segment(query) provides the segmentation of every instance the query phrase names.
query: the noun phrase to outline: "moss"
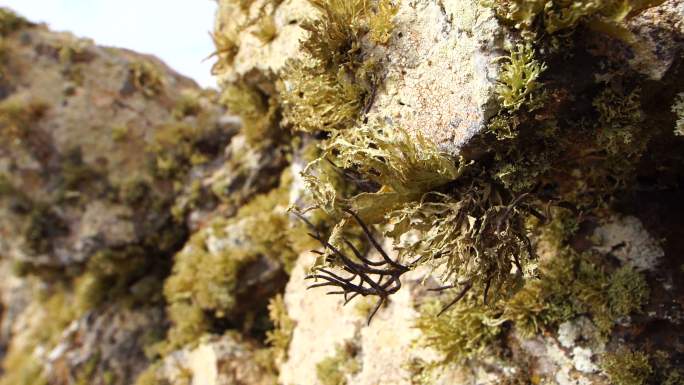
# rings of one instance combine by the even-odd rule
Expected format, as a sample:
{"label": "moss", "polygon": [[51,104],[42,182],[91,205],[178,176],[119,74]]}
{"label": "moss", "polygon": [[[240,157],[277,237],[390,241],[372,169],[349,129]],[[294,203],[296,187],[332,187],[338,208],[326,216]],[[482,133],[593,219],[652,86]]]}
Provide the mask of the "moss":
{"label": "moss", "polygon": [[[285,210],[289,197],[289,184],[286,183],[266,194],[259,195],[240,208],[234,217],[226,220],[221,219],[193,235],[184,248],[176,255],[172,273],[165,283],[164,294],[169,306],[169,316],[173,323],[168,339],[171,346],[179,346],[195,340],[208,329],[211,318],[230,319],[235,316],[237,301],[236,296],[249,288],[248,284],[240,282],[243,270],[263,257],[284,267],[292,264],[298,253],[290,247],[288,233],[288,218]],[[188,320],[188,313],[192,314],[192,320]]]}
{"label": "moss", "polygon": [[295,323],[288,315],[282,295],[279,294],[271,299],[268,306],[270,320],[274,325],[274,329],[266,333],[266,341],[271,347],[276,357],[281,360],[286,360],[290,343],[292,338],[292,334],[295,326]]}
{"label": "moss", "polygon": [[181,95],[173,109],[172,114],[176,119],[181,120],[187,117],[194,116],[198,116],[202,111],[202,107],[199,99],[199,95],[193,94],[195,93],[186,92]]}
{"label": "moss", "polygon": [[628,348],[623,348],[615,352],[610,352],[603,355],[600,364],[601,369],[609,378],[612,383],[616,385],[644,385],[649,377],[654,372],[650,364],[648,355],[642,352],[629,350]]}
{"label": "moss", "polygon": [[238,114],[242,121],[242,131],[250,145],[257,146],[261,143],[268,142],[269,138],[276,138],[278,128],[276,122],[278,108],[278,104],[276,100],[255,87],[243,82],[237,82],[226,86],[221,97],[221,102],[226,105],[230,112]]}
{"label": "moss", "polygon": [[471,298],[465,298],[437,318],[444,304],[439,301],[427,302],[420,310],[420,314],[415,322],[415,327],[421,331],[421,335],[417,341],[420,346],[434,349],[441,354],[441,364],[456,363],[461,363],[466,360],[480,357],[493,346],[500,336],[501,329],[496,326],[489,326],[495,315],[490,309],[483,305],[477,303]]}
{"label": "moss", "polygon": [[318,379],[322,385],[345,385],[349,383],[349,377],[359,372],[361,368],[360,363],[357,357],[358,352],[358,348],[350,343],[346,343],[336,347],[336,351],[334,355],[325,358],[316,364],[316,374]]}
{"label": "moss", "polygon": [[671,108],[672,112],[676,115],[676,122],[674,131],[675,135],[684,136],[684,92],[678,94],[676,99]]}
{"label": "moss", "polygon": [[0,36],[6,36],[11,33],[17,30],[26,26],[31,25],[27,20],[19,16],[15,13],[9,9],[4,7],[0,7]]}
{"label": "moss", "polygon": [[502,106],[506,109],[513,111],[517,110],[526,104],[532,104],[532,99],[538,97],[537,92],[540,87],[538,79],[542,72],[546,71],[546,65],[538,61],[534,58],[535,54],[534,49],[528,44],[518,44],[515,48],[511,50],[509,56],[501,58],[504,62],[501,69],[496,90],[497,94]]}
{"label": "moss", "polygon": [[509,300],[503,304],[503,318],[511,321],[524,336],[533,336],[545,327],[554,326],[580,315],[587,315],[592,319],[602,337],[608,336],[618,318],[640,309],[648,299],[648,287],[643,277],[628,267],[624,267],[609,275],[585,256],[581,256],[566,247],[556,257],[544,263],[540,268],[539,280],[531,280]]}
{"label": "moss", "polygon": [[598,143],[611,155],[617,155],[621,156],[641,153],[644,149],[646,142],[641,134],[640,123],[644,120],[641,105],[641,94],[640,89],[636,88],[627,94],[619,93],[607,86],[593,101],[593,105],[599,114],[598,123]]}
{"label": "moss", "polygon": [[647,283],[643,275],[637,272],[631,266],[623,266],[612,274],[610,278],[610,284],[608,288],[608,299],[612,313],[617,317],[623,317],[635,312],[640,311],[643,305],[648,302],[650,290]]}
{"label": "moss", "polygon": [[29,138],[31,131],[33,125],[44,116],[48,109],[48,105],[40,101],[34,100],[30,100],[26,101],[18,97],[10,97],[0,101],[0,131],[3,135],[2,141],[12,141],[18,139],[23,141]]}
{"label": "moss", "polygon": [[319,11],[321,17],[302,23],[302,28],[310,33],[302,43],[302,50],[307,54],[307,58],[290,62],[283,72],[283,83],[280,89],[280,94],[283,101],[285,119],[298,130],[309,132],[340,130],[351,126],[356,120],[364,107],[375,83],[376,61],[370,57],[364,57],[361,50],[361,40],[368,30],[368,18],[371,12],[365,0],[310,0],[311,4]]}
{"label": "moss", "polygon": [[164,82],[160,71],[153,63],[146,61],[135,61],[130,65],[129,72],[129,80],[133,86],[145,96],[148,97],[152,97],[158,94],[163,90]]}
{"label": "moss", "polygon": [[395,26],[392,19],[397,13],[399,9],[399,4],[394,4],[389,0],[379,0],[377,4],[377,10],[369,17],[370,38],[375,44],[386,45],[390,39]]}

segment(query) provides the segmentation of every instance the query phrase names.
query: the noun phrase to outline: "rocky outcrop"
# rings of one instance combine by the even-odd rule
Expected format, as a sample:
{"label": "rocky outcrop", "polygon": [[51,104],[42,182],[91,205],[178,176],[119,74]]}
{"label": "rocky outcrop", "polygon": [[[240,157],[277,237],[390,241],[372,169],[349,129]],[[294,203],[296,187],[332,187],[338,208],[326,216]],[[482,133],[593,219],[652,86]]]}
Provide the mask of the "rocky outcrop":
{"label": "rocky outcrop", "polygon": [[284,385],[543,384],[675,385],[684,379],[682,254],[684,230],[681,223],[684,143],[678,135],[684,81],[682,1],[502,1],[220,0],[213,34],[219,91],[202,90],[152,57],[104,47],[32,24],[4,10],[0,14],[0,269],[8,278],[1,283],[3,365],[0,384],[280,384]]}

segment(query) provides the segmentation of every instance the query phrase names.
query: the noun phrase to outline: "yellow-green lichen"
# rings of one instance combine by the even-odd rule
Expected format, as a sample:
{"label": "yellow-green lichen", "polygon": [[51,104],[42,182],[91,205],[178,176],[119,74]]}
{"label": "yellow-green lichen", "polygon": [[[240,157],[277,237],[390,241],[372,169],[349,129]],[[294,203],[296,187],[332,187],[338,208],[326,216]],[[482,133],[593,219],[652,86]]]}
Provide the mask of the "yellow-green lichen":
{"label": "yellow-green lichen", "polygon": [[347,385],[351,376],[357,373],[361,370],[361,365],[357,357],[358,353],[358,348],[354,345],[350,343],[344,343],[336,347],[336,351],[334,355],[325,358],[316,364],[316,371],[317,377],[322,385]]}
{"label": "yellow-green lichen", "polygon": [[319,11],[320,17],[304,22],[301,27],[310,34],[300,45],[307,57],[289,62],[284,74],[280,92],[283,101],[284,117],[298,130],[309,132],[338,130],[346,128],[355,122],[366,103],[374,83],[376,60],[369,57],[364,57],[361,48],[361,40],[368,30],[368,19],[371,13],[366,0],[310,0],[309,2]]}
{"label": "yellow-green lichen", "polygon": [[611,311],[616,317],[624,317],[631,313],[640,311],[642,306],[649,300],[649,287],[643,275],[637,272],[631,266],[623,266],[611,275],[610,282],[607,293]]}
{"label": "yellow-green lichen", "polygon": [[399,4],[394,4],[389,0],[378,0],[376,7],[376,11],[370,16],[369,25],[370,30],[369,33],[371,41],[377,44],[386,45],[391,37],[395,26],[393,20],[394,16],[398,13],[399,8]]}
{"label": "yellow-green lichen", "polygon": [[546,65],[538,61],[534,58],[535,54],[534,49],[528,44],[518,44],[515,48],[511,49],[509,56],[501,59],[503,62],[500,73],[496,90],[499,99],[503,108],[513,111],[517,110],[525,104],[530,104],[533,98],[538,97],[536,94],[540,86],[538,79],[541,74],[546,69]]}
{"label": "yellow-green lichen", "polygon": [[639,351],[634,351],[623,347],[617,351],[604,354],[601,359],[600,366],[603,371],[614,385],[642,385],[646,384],[649,377],[653,372],[648,355]]}

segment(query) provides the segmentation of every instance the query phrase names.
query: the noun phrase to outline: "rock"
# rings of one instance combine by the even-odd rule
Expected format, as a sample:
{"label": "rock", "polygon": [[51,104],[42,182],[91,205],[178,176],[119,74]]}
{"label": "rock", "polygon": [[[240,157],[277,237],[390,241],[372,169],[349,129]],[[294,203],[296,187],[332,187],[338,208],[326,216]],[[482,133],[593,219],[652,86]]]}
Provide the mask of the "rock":
{"label": "rock", "polygon": [[610,254],[616,257],[623,263],[631,266],[638,270],[655,270],[664,254],[664,252],[658,241],[652,238],[648,233],[639,219],[632,216],[626,216],[617,218],[606,224],[596,229],[594,235],[597,239],[597,245],[595,249],[603,253]]}
{"label": "rock", "polygon": [[191,385],[271,385],[275,383],[275,378],[259,364],[258,347],[255,343],[241,337],[236,333],[211,338],[201,342],[197,347],[174,352],[166,357],[157,374],[158,378],[175,384],[180,383]]}

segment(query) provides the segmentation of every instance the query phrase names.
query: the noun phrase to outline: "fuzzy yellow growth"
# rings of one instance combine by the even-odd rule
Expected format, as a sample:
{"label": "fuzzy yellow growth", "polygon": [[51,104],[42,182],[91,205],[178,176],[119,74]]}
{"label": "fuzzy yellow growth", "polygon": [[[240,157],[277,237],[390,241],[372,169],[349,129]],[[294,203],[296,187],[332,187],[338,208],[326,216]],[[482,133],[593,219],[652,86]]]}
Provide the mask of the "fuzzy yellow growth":
{"label": "fuzzy yellow growth", "polygon": [[622,268],[609,275],[583,257],[574,253],[569,249],[564,249],[553,259],[540,267],[540,280],[531,280],[509,300],[504,305],[503,319],[511,321],[524,336],[533,336],[546,326],[556,325],[579,315],[589,315],[603,337],[609,334],[617,319],[639,310],[648,299],[648,288],[642,275],[627,267]]}
{"label": "fuzzy yellow growth", "polygon": [[250,86],[243,82],[238,82],[226,86],[221,98],[221,102],[226,105],[230,112],[234,113],[239,115],[242,121],[242,131],[250,145],[255,146],[275,136],[277,127],[275,122],[277,107],[277,102],[254,87]]}
{"label": "fuzzy yellow growth", "polygon": [[131,81],[135,88],[142,92],[147,97],[151,97],[157,95],[164,88],[163,79],[161,76],[159,71],[154,64],[146,61],[137,61],[132,64],[129,70],[129,76]]}
{"label": "fuzzy yellow growth", "polygon": [[310,0],[311,4],[319,11],[321,17],[302,23],[302,28],[310,33],[308,38],[302,42],[302,49],[308,56],[289,63],[284,73],[283,84],[280,91],[283,102],[285,119],[298,130],[308,132],[340,130],[351,126],[357,119],[366,101],[373,78],[375,62],[361,57],[361,39],[368,30],[367,26],[369,10],[365,0]]}
{"label": "fuzzy yellow growth", "polygon": [[637,351],[632,351],[626,348],[623,348],[615,352],[607,353],[602,357],[601,364],[601,368],[613,384],[618,385],[644,385],[647,381],[653,370],[649,362],[649,357],[645,353]]}
{"label": "fuzzy yellow growth", "polygon": [[674,133],[679,136],[684,136],[684,91],[683,93],[679,93],[675,102],[672,107],[672,112],[676,114],[676,124],[675,128]]}
{"label": "fuzzy yellow growth", "polygon": [[488,326],[493,322],[494,315],[488,308],[471,299],[465,298],[445,313],[437,316],[444,305],[438,301],[430,302],[423,306],[414,326],[421,331],[421,336],[417,341],[420,346],[433,348],[442,355],[442,363],[459,363],[465,360],[479,357],[496,341],[500,334],[500,328],[496,326]]}
{"label": "fuzzy yellow growth", "polygon": [[375,43],[381,45],[386,45],[390,39],[395,26],[393,20],[394,16],[398,13],[399,6],[394,4],[389,0],[379,0],[377,6],[377,11],[370,16],[369,24],[370,28],[370,39]]}
{"label": "fuzzy yellow growth", "polygon": [[282,101],[285,112],[285,117],[294,125],[295,129],[306,132],[327,131],[346,128],[357,120],[364,98],[364,90],[358,85],[353,82],[342,68],[337,71],[329,71],[317,65],[307,65],[300,61],[289,64],[285,72],[285,79],[284,88],[281,92]]}
{"label": "fuzzy yellow growth", "polygon": [[358,64],[355,56],[361,48],[361,38],[367,29],[367,19],[368,11],[367,0],[309,0],[309,3],[315,7],[321,13],[321,17],[314,20],[303,23],[302,28],[309,32],[309,38],[302,42],[302,48],[313,58],[323,63],[326,68],[331,65],[342,64],[353,65]]}
{"label": "fuzzy yellow growth", "polygon": [[515,207],[505,205],[487,188],[474,187],[457,198],[434,192],[425,194],[419,203],[409,202],[401,209],[388,214],[392,227],[388,234],[396,240],[409,231],[417,231],[419,235],[415,241],[403,243],[399,248],[402,259],[415,261],[419,264],[427,264],[435,269],[443,268],[443,280],[450,283],[466,283],[480,289],[488,286],[492,289],[490,295],[497,297],[505,292],[507,287],[515,284],[523,275],[523,270],[532,256],[527,252],[526,234],[522,219]]}
{"label": "fuzzy yellow growth", "polygon": [[271,299],[268,306],[269,316],[274,325],[274,329],[266,333],[266,341],[273,349],[276,357],[282,360],[287,359],[288,349],[292,338],[292,334],[296,323],[288,316],[287,310],[282,295],[279,294]]}
{"label": "fuzzy yellow growth", "polygon": [[208,313],[218,318],[231,317],[237,303],[236,297],[241,287],[240,279],[245,267],[261,258],[285,265],[292,262],[297,253],[291,249],[287,234],[289,220],[285,211],[288,201],[288,185],[284,185],[266,194],[260,195],[242,207],[233,218],[219,221],[197,233],[192,237],[183,250],[176,255],[172,273],[165,283],[164,294],[169,305],[169,317],[173,323],[168,339],[171,347],[182,345],[195,340],[206,330]]}
{"label": "fuzzy yellow growth", "polygon": [[542,72],[546,69],[546,65],[537,61],[534,57],[535,54],[533,48],[529,45],[518,44],[510,53],[510,56],[501,59],[505,61],[502,67],[496,90],[503,107],[513,111],[517,110],[526,103],[531,101],[535,92],[539,87],[538,79]]}
{"label": "fuzzy yellow growth", "polygon": [[227,29],[216,34],[211,34],[215,49],[214,53],[210,56],[218,58],[212,68],[211,74],[218,75],[224,72],[232,63],[239,50],[238,40],[239,28],[236,26],[231,24]]}
{"label": "fuzzy yellow growth", "polygon": [[321,384],[326,385],[348,385],[348,376],[358,373],[360,370],[360,364],[357,358],[357,348],[349,343],[337,346],[335,355],[326,358],[316,364],[316,371],[317,377]]}
{"label": "fuzzy yellow growth", "polygon": [[440,151],[430,142],[426,138],[419,134],[413,136],[404,129],[399,127],[379,126],[365,126],[339,134],[333,138],[329,148],[339,151],[339,167],[353,169],[366,176],[386,190],[406,195],[421,194],[456,179],[461,173],[456,160]]}

